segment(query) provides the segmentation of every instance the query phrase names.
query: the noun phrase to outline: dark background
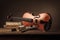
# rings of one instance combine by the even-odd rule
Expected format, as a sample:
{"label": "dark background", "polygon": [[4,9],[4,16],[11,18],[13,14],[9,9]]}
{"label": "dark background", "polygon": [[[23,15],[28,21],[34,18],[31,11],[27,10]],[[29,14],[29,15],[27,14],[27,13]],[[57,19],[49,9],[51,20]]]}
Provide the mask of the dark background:
{"label": "dark background", "polygon": [[5,1],[7,0],[3,0],[1,1],[0,2],[0,28],[3,27],[4,23],[5,24],[7,14],[8,15],[13,14],[13,16],[16,16],[21,17],[25,11],[29,11],[34,13],[35,15],[39,13],[40,12],[49,12],[51,15],[53,19],[53,23],[50,31],[53,32],[60,32],[60,24],[59,26],[60,20],[60,1],[58,0],[19,0],[21,1],[17,0],[15,0],[11,1],[13,0],[9,0]]}

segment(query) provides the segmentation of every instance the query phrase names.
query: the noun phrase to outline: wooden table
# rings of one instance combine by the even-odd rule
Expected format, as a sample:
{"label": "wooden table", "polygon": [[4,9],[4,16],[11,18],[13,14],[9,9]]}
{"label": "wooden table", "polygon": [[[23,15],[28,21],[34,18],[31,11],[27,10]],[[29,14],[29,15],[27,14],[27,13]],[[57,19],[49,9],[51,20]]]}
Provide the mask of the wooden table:
{"label": "wooden table", "polygon": [[11,29],[1,28],[0,29],[0,35],[6,35],[4,34],[11,35],[17,34],[15,35],[22,34],[60,34],[60,32],[42,32],[38,30],[29,30],[25,32],[17,31],[13,31],[12,33]]}

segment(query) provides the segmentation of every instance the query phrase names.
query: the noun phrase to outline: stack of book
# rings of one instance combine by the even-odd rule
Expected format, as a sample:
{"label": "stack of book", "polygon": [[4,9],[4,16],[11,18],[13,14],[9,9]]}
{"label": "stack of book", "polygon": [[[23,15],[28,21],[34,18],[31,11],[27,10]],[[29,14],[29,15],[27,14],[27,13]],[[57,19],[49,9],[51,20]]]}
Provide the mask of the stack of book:
{"label": "stack of book", "polygon": [[18,28],[21,24],[21,22],[6,22],[4,26],[4,28]]}

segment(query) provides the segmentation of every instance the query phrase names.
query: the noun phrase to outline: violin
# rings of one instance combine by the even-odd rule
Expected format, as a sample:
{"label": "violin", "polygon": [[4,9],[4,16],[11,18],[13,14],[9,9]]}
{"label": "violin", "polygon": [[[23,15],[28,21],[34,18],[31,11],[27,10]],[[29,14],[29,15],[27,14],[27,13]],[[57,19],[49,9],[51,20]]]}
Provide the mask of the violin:
{"label": "violin", "polygon": [[44,32],[45,32],[44,27],[45,23],[46,23],[50,20],[50,16],[48,14],[44,13],[39,14],[36,16],[32,15],[32,13],[27,12],[25,13],[24,13],[22,17],[8,17],[12,19],[17,19],[21,20],[21,21],[25,28],[26,27],[27,27],[35,25],[36,28]]}

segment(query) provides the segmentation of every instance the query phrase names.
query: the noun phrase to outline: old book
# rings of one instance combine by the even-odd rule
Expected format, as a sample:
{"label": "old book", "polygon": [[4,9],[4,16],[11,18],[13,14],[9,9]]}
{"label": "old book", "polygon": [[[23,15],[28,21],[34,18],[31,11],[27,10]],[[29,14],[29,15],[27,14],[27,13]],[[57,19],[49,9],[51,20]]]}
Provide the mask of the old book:
{"label": "old book", "polygon": [[4,26],[4,28],[18,28],[21,24],[21,22],[6,22]]}

